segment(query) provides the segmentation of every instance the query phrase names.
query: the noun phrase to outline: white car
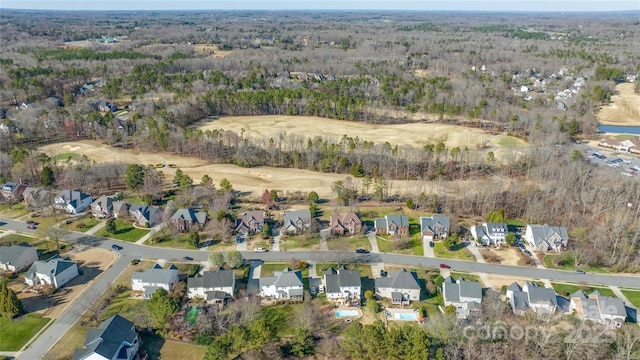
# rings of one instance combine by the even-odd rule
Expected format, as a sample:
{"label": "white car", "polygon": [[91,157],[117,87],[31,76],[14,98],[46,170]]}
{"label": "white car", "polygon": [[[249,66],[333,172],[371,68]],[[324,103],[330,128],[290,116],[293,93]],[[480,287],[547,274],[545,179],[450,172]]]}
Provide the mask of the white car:
{"label": "white car", "polygon": [[258,248],[257,249],[256,247],[255,252],[268,252],[268,250],[264,248],[260,247]]}

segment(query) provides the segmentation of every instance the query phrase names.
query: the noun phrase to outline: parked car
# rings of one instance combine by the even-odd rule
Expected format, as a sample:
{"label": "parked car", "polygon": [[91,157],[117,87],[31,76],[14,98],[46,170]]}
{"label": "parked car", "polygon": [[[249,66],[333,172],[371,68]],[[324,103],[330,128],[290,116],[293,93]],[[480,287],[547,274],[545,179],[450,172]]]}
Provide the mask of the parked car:
{"label": "parked car", "polygon": [[529,256],[532,256],[532,253],[528,250],[524,250],[524,253]]}
{"label": "parked car", "polygon": [[386,271],[383,269],[381,269],[380,272],[380,276],[382,277],[386,277],[387,275],[387,271]]}
{"label": "parked car", "polygon": [[261,252],[268,252],[268,249],[267,249],[260,247],[258,248],[257,249],[256,247],[255,252],[263,253]]}
{"label": "parked car", "polygon": [[194,259],[190,257],[186,256],[182,258],[184,259],[182,260],[189,261],[193,261]]}
{"label": "parked car", "polygon": [[29,220],[25,222],[27,223],[25,224],[30,225],[35,225],[35,222],[31,220]]}
{"label": "parked car", "polygon": [[112,249],[117,250],[121,250],[124,248],[116,244],[113,244],[112,247]]}
{"label": "parked car", "polygon": [[359,253],[364,254],[369,253],[369,251],[365,249],[361,248],[357,249],[356,248],[356,253]]}
{"label": "parked car", "polygon": [[430,241],[429,244],[430,247],[433,248],[435,247],[435,243],[432,241]]}
{"label": "parked car", "polygon": [[585,273],[585,271],[583,270],[577,269],[579,270],[575,270],[574,272],[575,274],[579,274],[584,275]]}
{"label": "parked car", "polygon": [[29,224],[31,225],[27,225],[27,229],[36,229],[36,226],[33,224]]}
{"label": "parked car", "polygon": [[440,264],[439,267],[443,269],[450,269],[452,268],[448,265],[446,264]]}

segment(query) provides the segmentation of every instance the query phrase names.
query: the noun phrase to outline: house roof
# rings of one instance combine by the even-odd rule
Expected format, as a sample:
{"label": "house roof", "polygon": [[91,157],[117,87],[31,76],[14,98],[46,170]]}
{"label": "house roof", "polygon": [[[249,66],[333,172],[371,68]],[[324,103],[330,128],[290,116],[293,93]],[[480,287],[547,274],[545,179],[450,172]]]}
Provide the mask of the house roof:
{"label": "house roof", "polygon": [[30,247],[26,246],[11,245],[9,246],[0,246],[0,264],[17,264],[18,260],[22,257],[25,252],[35,252],[37,257],[37,252],[35,248]]}
{"label": "house roof", "polygon": [[522,289],[520,285],[516,282],[513,283],[507,287],[507,290],[516,291],[522,291]]}
{"label": "house roof", "polygon": [[311,215],[309,209],[304,209],[302,210],[288,211],[284,214],[283,227],[284,229],[292,225],[299,221],[305,222],[309,222],[311,219]]}
{"label": "house roof", "polygon": [[288,269],[286,269],[281,272],[275,272],[274,275],[276,279],[274,283],[275,287],[290,287],[303,286],[301,271],[297,270],[293,271]]}
{"label": "house roof", "polygon": [[416,272],[408,272],[404,269],[401,270],[389,272],[388,277],[375,279],[376,287],[382,288],[386,288],[390,287],[395,289],[404,290],[411,290],[420,289],[420,285],[417,276]]}
{"label": "house roof", "polygon": [[603,296],[601,295],[596,297],[599,307],[600,312],[602,315],[619,316],[626,317],[627,312],[623,301],[620,299],[608,296]]}
{"label": "house roof", "polygon": [[515,309],[521,310],[525,310],[529,307],[528,304],[528,297],[527,293],[520,291],[514,291],[513,294],[513,302]]}
{"label": "house roof", "polygon": [[24,190],[23,195],[24,197],[31,196],[32,199],[37,202],[42,202],[47,200],[52,203],[55,197],[53,193],[47,190],[37,188],[33,187],[28,187]]}
{"label": "house roof", "polygon": [[435,215],[430,217],[420,217],[421,232],[424,232],[430,229],[433,233],[437,233],[436,228],[440,227],[444,229],[450,229],[450,218],[447,216],[439,216]]}
{"label": "house roof", "polygon": [[132,204],[129,210],[131,214],[132,213],[136,212],[137,210],[148,223],[153,226],[155,223],[155,221],[161,217],[163,211],[159,208],[152,206],[136,204]]}
{"label": "house roof", "polygon": [[173,215],[170,219],[171,221],[182,220],[200,224],[203,225],[206,223],[206,218],[207,216],[205,212],[197,212],[193,209],[179,208]]}
{"label": "house roof", "polygon": [[361,283],[360,272],[356,270],[350,270],[342,269],[336,270],[331,268],[326,271],[324,276],[325,278],[326,292],[331,293],[336,293],[341,292],[341,287],[361,287]]}
{"label": "house roof", "polygon": [[105,195],[101,196],[97,199],[91,204],[91,207],[98,206],[109,211],[114,208],[113,207],[113,202],[114,204],[115,200],[113,197],[109,196],[103,196]]}
{"label": "house roof", "polygon": [[169,268],[164,270],[160,265],[156,264],[158,267],[154,266],[154,267],[150,269],[146,269],[142,272],[134,272],[132,275],[132,280],[139,280],[145,283],[168,284],[178,276],[178,270]]}
{"label": "house roof", "polygon": [[61,273],[70,267],[77,266],[77,263],[69,260],[65,260],[58,258],[54,258],[47,261],[35,261],[24,276],[27,277],[37,274],[57,275]]}
{"label": "house roof", "polygon": [[536,304],[553,306],[557,306],[557,303],[555,290],[546,288],[539,286],[530,286],[536,283],[529,283],[526,289],[528,293],[529,300],[529,304]]}
{"label": "house roof", "polygon": [[63,190],[55,197],[63,199],[66,203],[79,202],[91,196],[89,195],[84,193],[78,189],[79,190]]}
{"label": "house roof", "polygon": [[573,293],[570,297],[570,298],[574,298],[587,299],[587,297],[582,290],[577,290],[577,291]]}
{"label": "house roof", "polygon": [[339,226],[345,227],[351,223],[359,224],[363,224],[358,214],[354,212],[348,212],[343,214],[333,215],[330,218],[330,227],[334,227]]}
{"label": "house roof", "polygon": [[486,231],[490,236],[494,234],[498,234],[507,233],[508,229],[506,223],[495,223],[489,222],[485,224],[484,224]]}
{"label": "house roof", "polygon": [[467,281],[462,278],[461,277],[458,281],[460,292],[460,296],[462,297],[478,299],[480,302],[482,298],[482,288],[479,282],[471,281]]}
{"label": "house roof", "polygon": [[387,221],[387,226],[389,226],[392,224],[394,224],[400,227],[408,227],[409,223],[408,216],[404,215],[386,215],[385,217]]}
{"label": "house roof", "polygon": [[534,242],[534,246],[538,247],[540,244],[545,243],[549,246],[551,246],[557,241],[553,239],[560,239],[558,240],[565,244],[569,237],[566,227],[552,226],[546,225],[541,225],[529,224],[527,230],[530,230],[531,236]]}
{"label": "house roof", "polygon": [[13,192],[17,190],[22,186],[27,187],[24,184],[16,182],[8,182],[3,185],[2,186],[2,190],[7,191]]}
{"label": "house roof", "polygon": [[129,352],[134,350],[127,346],[123,349],[120,349],[124,342],[131,344],[135,341],[138,335],[132,322],[116,314],[110,318],[102,322],[98,328],[88,331],[84,343],[84,348],[76,350],[73,355],[73,360],[77,360],[84,359],[94,353],[98,354],[108,359],[121,358],[116,356],[118,351],[122,351]]}
{"label": "house roof", "polygon": [[235,282],[235,274],[233,270],[217,270],[215,271],[208,271],[203,273],[203,276],[197,277],[191,277],[187,279],[188,288],[216,288],[233,287]]}
{"label": "house roof", "polygon": [[206,300],[205,298],[206,301],[217,300],[223,300],[227,298],[228,296],[227,292],[215,290],[213,291],[209,291],[205,292]]}

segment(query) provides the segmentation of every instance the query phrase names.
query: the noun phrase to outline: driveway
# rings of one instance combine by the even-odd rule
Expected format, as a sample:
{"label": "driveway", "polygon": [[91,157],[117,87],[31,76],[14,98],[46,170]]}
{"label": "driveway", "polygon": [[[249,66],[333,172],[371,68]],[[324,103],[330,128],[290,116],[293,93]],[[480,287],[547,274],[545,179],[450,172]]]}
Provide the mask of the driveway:
{"label": "driveway", "polygon": [[327,238],[329,237],[330,233],[330,229],[325,229],[320,231],[320,250],[323,251],[329,251],[327,243]]}
{"label": "driveway", "polygon": [[369,240],[371,248],[371,253],[378,253],[380,252],[378,247],[377,240],[377,236],[374,230],[369,232],[365,234]]}
{"label": "driveway", "polygon": [[279,252],[280,250],[280,240],[281,236],[279,230],[275,228],[272,230],[273,238],[273,243],[271,249],[272,251],[276,251]]}
{"label": "driveway", "polygon": [[425,257],[434,258],[435,258],[434,248],[430,246],[430,241],[424,240],[423,241],[423,252]]}
{"label": "driveway", "polygon": [[236,238],[236,250],[239,251],[247,251],[248,249],[247,240],[245,236],[241,234],[238,234]]}

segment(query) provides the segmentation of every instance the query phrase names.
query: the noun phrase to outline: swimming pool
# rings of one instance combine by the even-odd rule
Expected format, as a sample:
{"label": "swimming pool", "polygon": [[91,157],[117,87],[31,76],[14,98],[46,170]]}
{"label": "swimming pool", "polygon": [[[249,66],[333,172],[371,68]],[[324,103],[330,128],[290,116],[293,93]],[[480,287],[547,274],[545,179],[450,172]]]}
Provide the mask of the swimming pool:
{"label": "swimming pool", "polygon": [[357,310],[339,310],[337,311],[336,312],[336,317],[357,316],[359,315]]}
{"label": "swimming pool", "polygon": [[400,320],[417,320],[417,315],[414,313],[394,313],[394,318]]}

